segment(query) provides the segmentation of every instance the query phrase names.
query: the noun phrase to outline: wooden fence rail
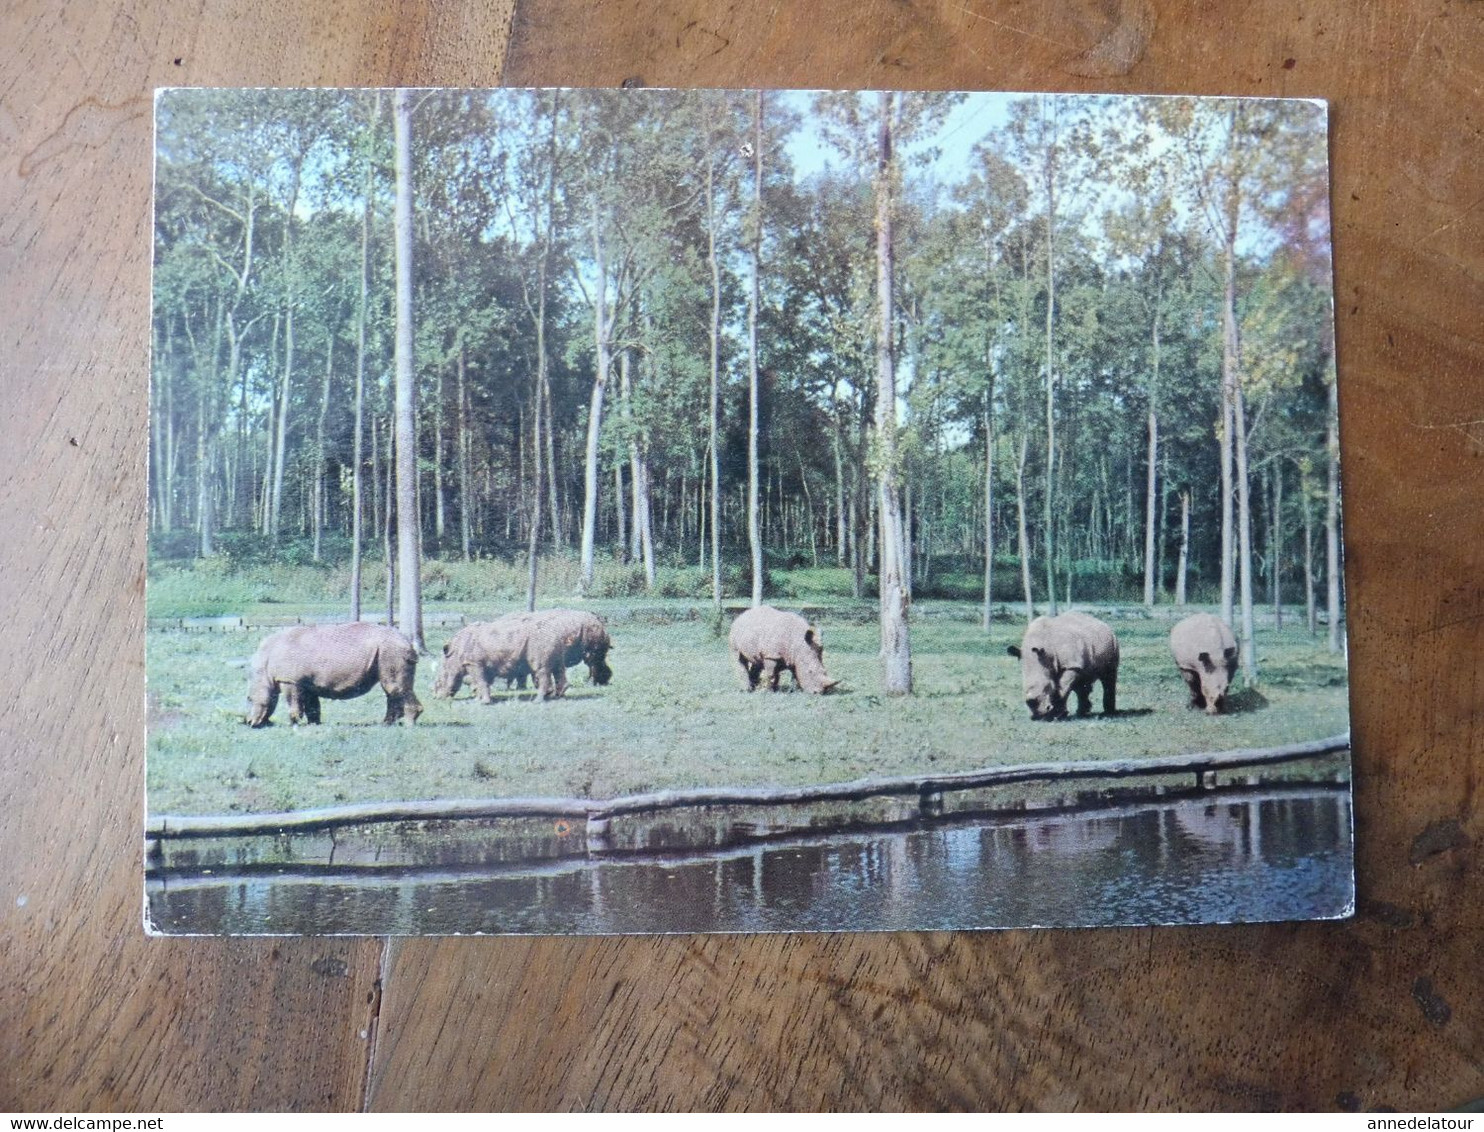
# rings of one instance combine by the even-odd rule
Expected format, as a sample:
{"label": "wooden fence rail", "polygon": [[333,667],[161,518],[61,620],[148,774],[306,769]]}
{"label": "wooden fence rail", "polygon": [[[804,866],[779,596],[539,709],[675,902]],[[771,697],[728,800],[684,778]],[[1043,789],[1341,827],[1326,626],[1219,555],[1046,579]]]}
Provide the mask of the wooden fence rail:
{"label": "wooden fence rail", "polygon": [[430,800],[395,803],[367,803],[280,813],[205,815],[156,815],[146,820],[146,836],[156,839],[180,839],[297,832],[388,822],[535,817],[585,820],[591,828],[600,827],[613,817],[695,807],[791,805],[917,795],[926,811],[943,793],[1032,781],[1123,778],[1142,775],[1194,774],[1200,786],[1213,771],[1277,764],[1341,753],[1350,747],[1349,733],[1324,739],[1271,748],[1233,750],[1138,759],[1040,763],[945,774],[860,779],[849,782],[796,787],[723,787],[663,791],[605,799],[564,798],[558,797]]}

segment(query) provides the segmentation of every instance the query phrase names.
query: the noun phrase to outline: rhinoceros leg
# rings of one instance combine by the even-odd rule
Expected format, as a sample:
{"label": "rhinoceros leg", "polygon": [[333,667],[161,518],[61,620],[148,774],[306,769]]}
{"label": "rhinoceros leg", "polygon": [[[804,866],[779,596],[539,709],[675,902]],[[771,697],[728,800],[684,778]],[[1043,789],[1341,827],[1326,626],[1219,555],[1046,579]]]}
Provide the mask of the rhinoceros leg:
{"label": "rhinoceros leg", "polygon": [[1089,715],[1091,711],[1091,694],[1092,680],[1077,682],[1073,687],[1077,702],[1077,714],[1079,718]]}
{"label": "rhinoceros leg", "polygon": [[300,694],[300,701],[306,723],[316,725],[321,724],[320,697],[311,690],[302,690]]}
{"label": "rhinoceros leg", "polygon": [[1185,681],[1191,696],[1190,707],[1200,709],[1204,709],[1206,705],[1201,689],[1200,676],[1196,673],[1182,669],[1181,674]]}
{"label": "rhinoceros leg", "polygon": [[473,666],[469,672],[469,680],[472,691],[481,703],[486,705],[492,703],[491,689],[489,677],[484,665],[478,664]]}
{"label": "rhinoceros leg", "polygon": [[738,651],[734,656],[740,667],[743,690],[750,692],[757,689],[763,666],[761,662],[755,663]]}
{"label": "rhinoceros leg", "polygon": [[281,685],[288,707],[290,725],[298,725],[303,719],[304,715],[303,698],[299,686],[293,683],[285,683]]}
{"label": "rhinoceros leg", "polygon": [[1116,674],[1110,674],[1101,678],[1103,693],[1103,715],[1116,715]]}
{"label": "rhinoceros leg", "polygon": [[406,714],[409,718],[409,722],[415,722],[417,715],[421,713],[421,705],[416,701],[416,697],[410,693],[403,694],[390,690],[386,690],[387,702],[386,711],[383,721],[383,726],[389,726],[395,724]]}
{"label": "rhinoceros leg", "polygon": [[783,672],[788,668],[781,660],[773,659],[767,659],[763,666],[766,673],[769,691],[776,692],[780,691],[780,679]]}

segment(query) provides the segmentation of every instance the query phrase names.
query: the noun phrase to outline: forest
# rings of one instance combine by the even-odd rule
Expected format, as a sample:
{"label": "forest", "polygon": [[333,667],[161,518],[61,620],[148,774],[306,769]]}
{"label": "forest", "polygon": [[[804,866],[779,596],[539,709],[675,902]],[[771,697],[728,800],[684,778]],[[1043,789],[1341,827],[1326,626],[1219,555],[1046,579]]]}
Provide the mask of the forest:
{"label": "forest", "polygon": [[1340,513],[1325,107],[1306,101],[926,93],[620,90],[174,90],[157,96],[149,490],[151,571],[335,568],[350,617],[380,605],[421,645],[421,575],[440,561],[521,571],[526,600],[657,595],[754,604],[793,596],[780,578],[805,573],[845,598],[879,603],[886,692],[911,691],[911,602],[932,597],[973,607],[987,631],[997,607],[1027,617],[1086,602],[1215,607],[1236,632],[1247,686],[1258,684],[1257,625],[1294,619],[1341,651]]}

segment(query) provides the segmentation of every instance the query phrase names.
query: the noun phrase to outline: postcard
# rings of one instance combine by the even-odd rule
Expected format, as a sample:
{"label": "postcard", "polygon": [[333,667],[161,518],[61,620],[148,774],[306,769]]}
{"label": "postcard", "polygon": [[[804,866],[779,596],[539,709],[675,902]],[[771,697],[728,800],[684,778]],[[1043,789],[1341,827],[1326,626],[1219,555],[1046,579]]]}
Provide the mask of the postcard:
{"label": "postcard", "polygon": [[1266,921],[1350,916],[1354,886],[1326,106],[1307,100],[973,93],[688,90],[166,89],[157,93],[148,520],[145,929],[154,934],[555,934],[956,929]]}

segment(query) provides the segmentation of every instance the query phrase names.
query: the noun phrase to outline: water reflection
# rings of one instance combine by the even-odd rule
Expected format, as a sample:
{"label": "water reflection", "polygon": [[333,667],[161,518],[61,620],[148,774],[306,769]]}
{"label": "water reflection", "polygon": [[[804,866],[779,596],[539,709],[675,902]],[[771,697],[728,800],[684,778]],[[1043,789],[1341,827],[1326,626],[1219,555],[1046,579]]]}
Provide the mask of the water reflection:
{"label": "water reflection", "polygon": [[552,861],[466,874],[405,873],[309,878],[271,875],[152,880],[148,887],[156,927],[165,932],[434,934],[479,932],[608,934],[642,932],[892,930],[1258,921],[1342,916],[1352,908],[1353,892],[1350,796],[1347,789],[1305,789],[1229,795],[1095,812],[937,824],[917,829],[804,839],[665,861],[619,857]]}

